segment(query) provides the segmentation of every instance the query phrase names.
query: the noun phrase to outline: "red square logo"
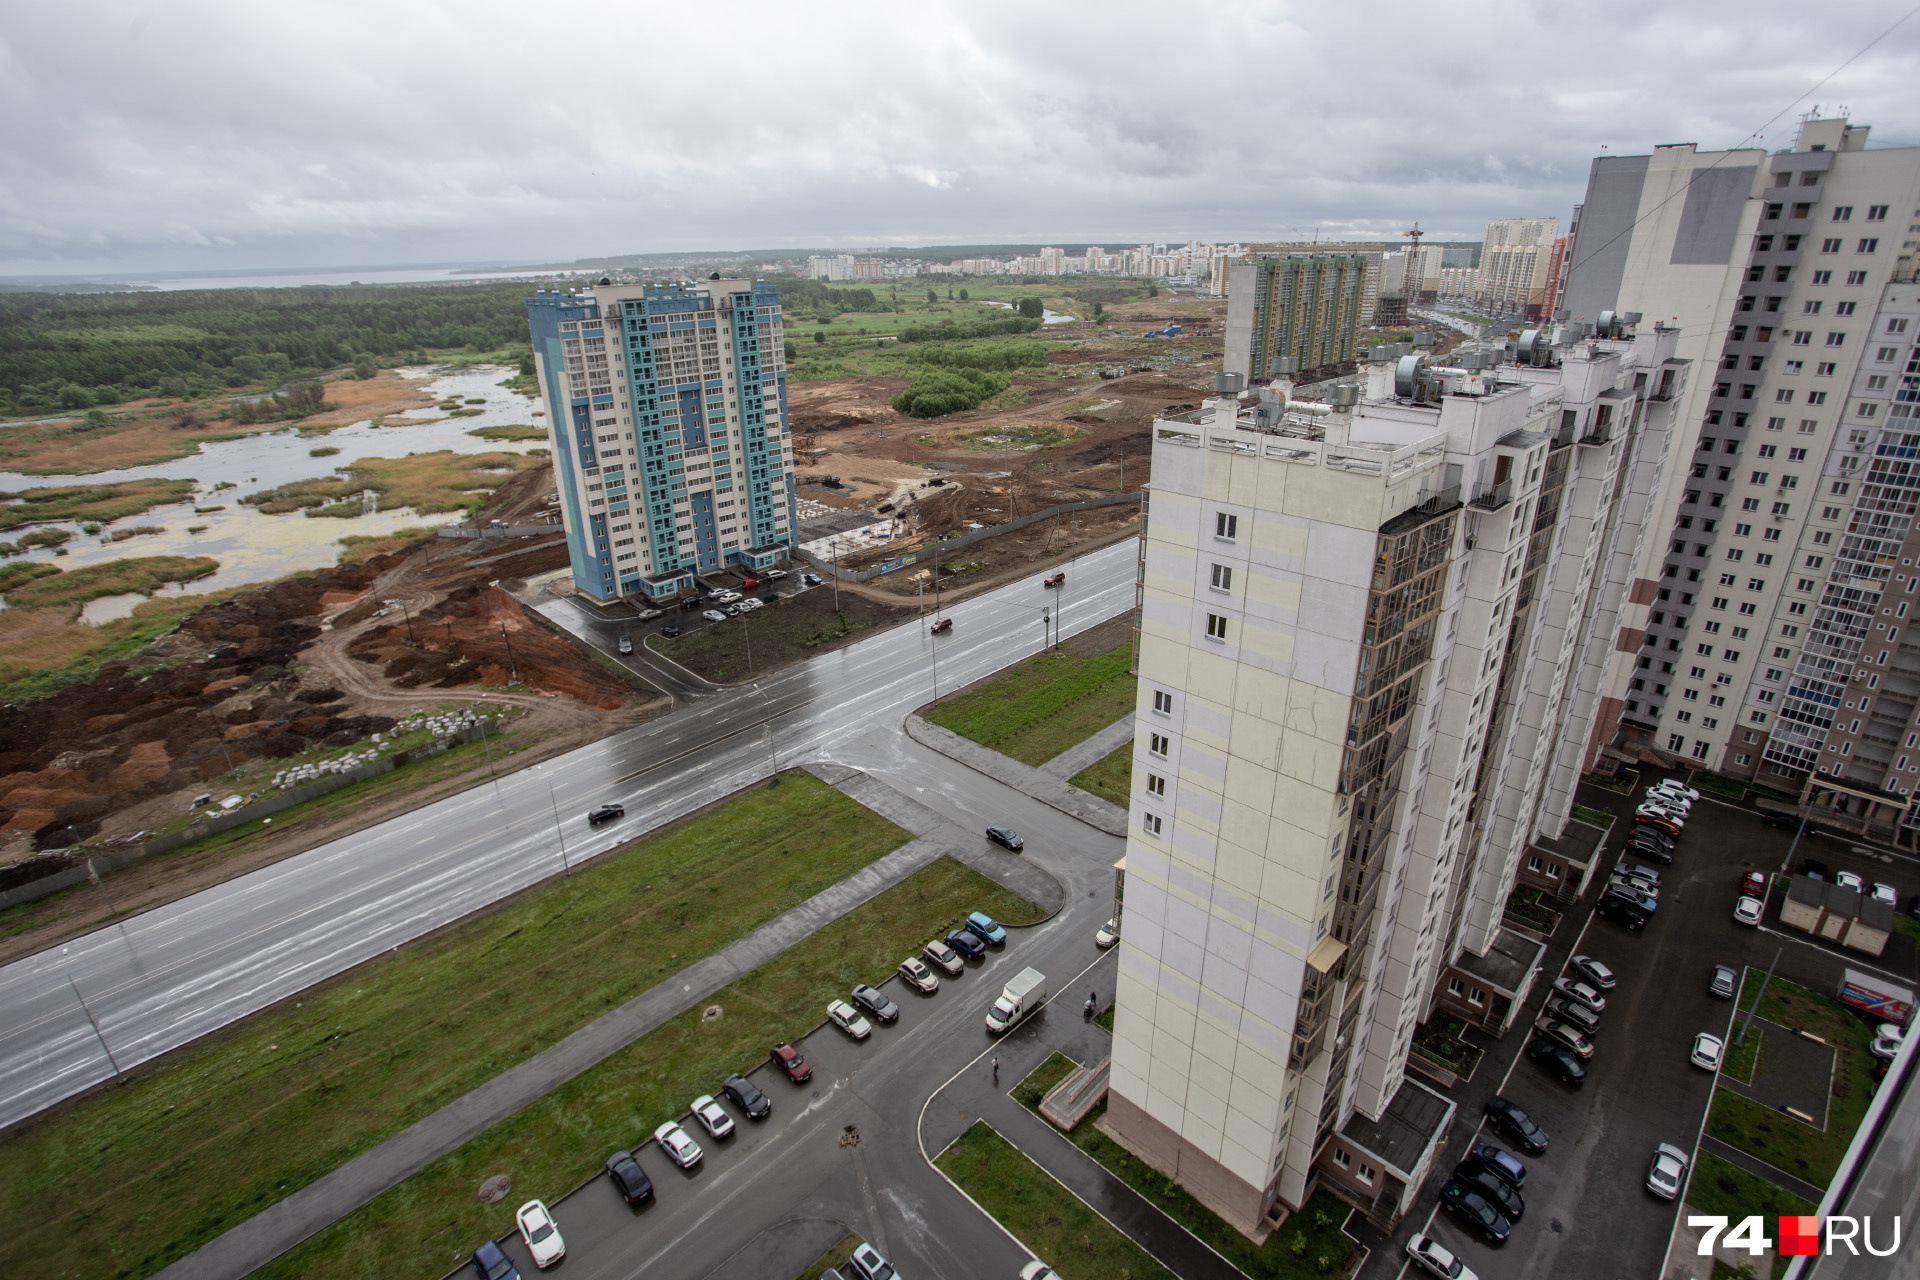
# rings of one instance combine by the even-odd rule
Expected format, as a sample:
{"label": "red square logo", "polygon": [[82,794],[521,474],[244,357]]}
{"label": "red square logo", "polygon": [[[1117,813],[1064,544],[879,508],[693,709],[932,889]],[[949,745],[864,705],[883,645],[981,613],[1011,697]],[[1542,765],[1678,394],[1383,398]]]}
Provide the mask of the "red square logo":
{"label": "red square logo", "polygon": [[1780,1216],[1779,1221],[1778,1244],[1777,1249],[1779,1256],[1812,1256],[1818,1254],[1820,1231],[1820,1219],[1816,1216]]}

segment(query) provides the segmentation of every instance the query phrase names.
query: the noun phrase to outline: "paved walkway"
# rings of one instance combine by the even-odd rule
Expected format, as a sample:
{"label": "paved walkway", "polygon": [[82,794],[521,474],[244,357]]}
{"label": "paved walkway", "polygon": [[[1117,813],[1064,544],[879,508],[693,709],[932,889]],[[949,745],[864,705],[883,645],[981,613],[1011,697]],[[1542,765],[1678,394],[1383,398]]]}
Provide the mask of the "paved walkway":
{"label": "paved walkway", "polygon": [[1711,1136],[1702,1134],[1699,1148],[1803,1198],[1812,1204],[1818,1205],[1823,1197],[1824,1189],[1776,1167],[1769,1163]]}
{"label": "paved walkway", "polygon": [[1105,833],[1124,837],[1126,833],[1127,811],[1040,770],[1023,764],[911,713],[905,719],[906,733],[915,741]]}
{"label": "paved walkway", "polygon": [[1022,859],[996,860],[978,838],[858,770],[828,765],[818,767],[816,776],[915,834],[916,838],[710,956],[690,966],[550,1047],[293,1193],[158,1273],[155,1280],[238,1280],[483,1132],[666,1022],[943,855],[951,855],[1024,894],[1052,913],[1065,903],[1065,887]]}
{"label": "paved walkway", "polygon": [[1118,721],[1042,764],[1039,772],[1064,780],[1069,779],[1096,763],[1132,740],[1134,729],[1134,715],[1130,713]]}

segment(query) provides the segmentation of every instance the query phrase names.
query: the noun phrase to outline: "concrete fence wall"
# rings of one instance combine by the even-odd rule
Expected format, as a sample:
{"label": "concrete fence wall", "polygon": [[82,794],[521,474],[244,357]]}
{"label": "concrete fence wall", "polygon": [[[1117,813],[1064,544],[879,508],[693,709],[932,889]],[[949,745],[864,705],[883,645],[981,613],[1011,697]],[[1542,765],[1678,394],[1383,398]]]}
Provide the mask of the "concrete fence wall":
{"label": "concrete fence wall", "polygon": [[501,528],[470,528],[456,525],[439,527],[437,532],[440,537],[463,538],[516,537],[563,531],[563,526],[556,522],[531,525],[518,525]]}
{"label": "concrete fence wall", "polygon": [[862,569],[836,568],[830,560],[817,557],[800,548],[795,551],[821,571],[833,573],[843,581],[863,582],[921,561],[931,562],[937,555],[945,555],[998,535],[1014,531],[1042,520],[1069,513],[1122,504],[1139,505],[1142,496],[1137,493],[1111,494],[1099,498],[1049,507],[1011,521],[969,532],[936,544],[925,544],[911,551]]}

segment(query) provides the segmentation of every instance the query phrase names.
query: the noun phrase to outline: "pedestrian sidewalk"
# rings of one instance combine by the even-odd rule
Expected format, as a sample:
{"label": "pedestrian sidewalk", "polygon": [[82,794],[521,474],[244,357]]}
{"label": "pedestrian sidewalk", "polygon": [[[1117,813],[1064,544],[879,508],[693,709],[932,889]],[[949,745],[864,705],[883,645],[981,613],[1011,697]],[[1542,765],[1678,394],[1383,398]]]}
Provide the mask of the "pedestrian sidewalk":
{"label": "pedestrian sidewalk", "polygon": [[700,1005],[733,981],[944,855],[951,855],[1030,897],[1037,889],[1052,900],[1032,899],[1051,912],[1063,905],[1066,891],[1045,872],[1016,859],[1004,865],[991,861],[974,837],[858,770],[826,765],[819,772],[822,779],[916,834],[916,838],[772,920],[731,945],[677,973],[550,1047],[298,1190],[156,1274],[156,1280],[239,1280],[502,1120],[594,1066],[685,1010]]}
{"label": "pedestrian sidewalk", "polygon": [[1702,1134],[1699,1145],[1701,1149],[1802,1198],[1817,1206],[1823,1198],[1824,1189],[1712,1136]]}
{"label": "pedestrian sidewalk", "polygon": [[1096,763],[1132,740],[1134,729],[1134,715],[1130,713],[1111,725],[1047,761],[1039,767],[1042,773],[1063,780],[1069,779]]}
{"label": "pedestrian sidewalk", "polygon": [[1108,834],[1125,837],[1127,821],[1126,811],[1047,773],[1014,760],[913,714],[908,715],[904,724],[909,737],[923,745]]}

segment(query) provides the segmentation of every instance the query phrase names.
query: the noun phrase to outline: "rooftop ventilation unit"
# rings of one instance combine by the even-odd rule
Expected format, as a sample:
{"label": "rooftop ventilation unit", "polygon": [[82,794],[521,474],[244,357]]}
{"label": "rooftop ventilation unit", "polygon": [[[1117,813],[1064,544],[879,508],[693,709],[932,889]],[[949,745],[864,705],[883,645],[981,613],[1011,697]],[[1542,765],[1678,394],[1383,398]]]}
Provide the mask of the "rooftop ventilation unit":
{"label": "rooftop ventilation unit", "polygon": [[1245,376],[1239,373],[1222,371],[1215,374],[1214,389],[1217,395],[1238,395],[1244,390]]}
{"label": "rooftop ventilation unit", "polygon": [[1547,331],[1538,328],[1525,330],[1514,347],[1514,363],[1544,367],[1551,363],[1552,344]]}
{"label": "rooftop ventilation unit", "polygon": [[1409,354],[1402,356],[1397,363],[1395,373],[1395,393],[1397,397],[1408,399],[1419,399],[1429,376],[1425,356]]}
{"label": "rooftop ventilation unit", "polygon": [[1327,397],[1327,402],[1337,407],[1349,408],[1358,403],[1360,388],[1357,384],[1343,383],[1333,387]]}

